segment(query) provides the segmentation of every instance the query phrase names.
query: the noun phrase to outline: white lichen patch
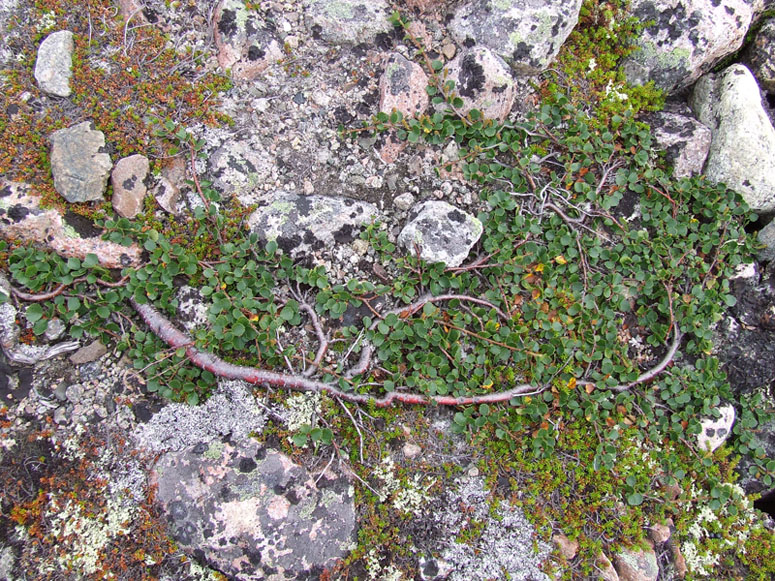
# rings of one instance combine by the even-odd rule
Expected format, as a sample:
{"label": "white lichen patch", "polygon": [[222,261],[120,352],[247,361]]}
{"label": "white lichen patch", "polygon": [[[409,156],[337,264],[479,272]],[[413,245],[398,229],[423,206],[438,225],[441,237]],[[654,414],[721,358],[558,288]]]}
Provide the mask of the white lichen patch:
{"label": "white lichen patch", "polygon": [[[687,566],[692,573],[700,577],[712,576],[723,552],[734,549],[745,552],[745,544],[751,533],[757,526],[757,515],[752,503],[740,486],[733,483],[723,483],[718,486],[726,488],[729,493],[729,498],[717,511],[707,505],[702,505],[694,515],[693,521],[687,530],[688,538],[681,545],[681,551]],[[699,498],[700,492],[692,485],[691,494],[692,498]]]}
{"label": "white lichen patch", "polygon": [[428,490],[434,485],[435,480],[423,485],[421,474],[415,474],[413,478],[403,483],[395,474],[395,464],[391,457],[386,457],[380,465],[374,471],[375,476],[382,481],[382,485],[378,490],[380,502],[384,502],[392,497],[392,507],[396,510],[403,513],[410,513],[420,517],[423,505],[431,500]]}
{"label": "white lichen patch", "polygon": [[285,401],[286,409],[283,415],[285,419],[287,427],[291,432],[296,432],[305,425],[310,426],[315,425],[317,417],[321,410],[321,396],[317,393],[301,393],[290,397]]}

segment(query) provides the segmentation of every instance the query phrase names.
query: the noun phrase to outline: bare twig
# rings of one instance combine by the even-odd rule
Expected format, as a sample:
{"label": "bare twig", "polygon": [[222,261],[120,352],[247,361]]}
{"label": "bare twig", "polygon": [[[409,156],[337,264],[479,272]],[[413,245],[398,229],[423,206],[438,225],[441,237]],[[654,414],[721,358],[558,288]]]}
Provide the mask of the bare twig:
{"label": "bare twig", "polygon": [[[641,384],[650,382],[663,372],[671,363],[681,343],[682,335],[677,325],[673,326],[674,340],[663,359],[654,367],[640,375],[637,379],[627,384],[623,384],[604,388],[610,391],[619,392],[623,392]],[[593,382],[585,381],[578,381],[577,385],[583,386],[590,385],[597,385]]]}

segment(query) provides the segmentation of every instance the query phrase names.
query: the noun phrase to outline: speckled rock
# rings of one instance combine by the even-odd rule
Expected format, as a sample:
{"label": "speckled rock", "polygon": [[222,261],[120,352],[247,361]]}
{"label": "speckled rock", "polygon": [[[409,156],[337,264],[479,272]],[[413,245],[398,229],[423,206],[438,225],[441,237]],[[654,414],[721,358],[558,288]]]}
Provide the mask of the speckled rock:
{"label": "speckled rock", "polygon": [[336,44],[346,44],[373,43],[379,34],[389,33],[393,28],[389,20],[390,10],[388,2],[384,0],[305,0],[304,4],[307,26],[313,38]]}
{"label": "speckled rock", "polygon": [[305,196],[282,192],[275,192],[272,196],[272,203],[256,210],[248,219],[249,226],[262,242],[275,240],[280,248],[291,256],[302,254],[332,246],[336,243],[349,243],[357,237],[362,227],[372,221],[379,214],[374,204],[343,198],[326,197],[317,195]]}
{"label": "speckled rock", "polygon": [[0,235],[4,238],[44,244],[62,256],[83,259],[89,254],[96,254],[101,265],[107,268],[122,268],[140,263],[141,250],[136,244],[126,247],[106,240],[102,240],[100,236],[82,237],[64,221],[62,215],[54,209],[43,210],[40,206],[40,197],[28,194],[29,186],[12,182],[0,182]]}
{"label": "speckled rock", "polygon": [[476,47],[463,51],[445,66],[445,79],[455,82],[453,93],[464,101],[458,112],[464,116],[473,109],[479,109],[485,118],[503,120],[507,117],[514,103],[516,93],[515,84],[508,67],[502,59],[485,47]]}
{"label": "speckled rock", "polygon": [[673,167],[673,175],[678,178],[695,176],[701,173],[708,155],[712,137],[710,129],[700,123],[692,117],[670,112],[659,112],[648,116],[647,121],[652,128],[652,132],[659,148],[665,150],[667,160]]}
{"label": "speckled rock", "polygon": [[158,487],[157,498],[168,517],[173,535],[182,548],[199,560],[238,581],[283,580],[313,578],[338,559],[344,557],[352,546],[355,523],[352,485],[344,478],[326,472],[317,482],[301,467],[279,452],[248,439],[225,443],[218,440],[163,455],[156,464],[152,479]]}
{"label": "speckled rock", "polygon": [[745,57],[747,63],[752,73],[758,81],[761,88],[771,93],[775,92],[775,18],[769,18],[762,26],[756,34],[752,42],[747,49]]}
{"label": "speckled rock", "polygon": [[149,176],[150,166],[148,158],[138,153],[121,159],[116,163],[111,175],[111,181],[113,188],[112,205],[119,215],[126,218],[134,218],[142,209],[145,196],[147,192],[146,182]]}
{"label": "speckled rock", "polygon": [[439,201],[428,201],[420,204],[411,210],[406,225],[398,236],[398,242],[407,252],[415,253],[415,244],[420,248],[420,256],[428,262],[443,262],[449,267],[459,266],[467,257],[470,251],[479,239],[483,230],[481,222],[475,217],[458,209],[447,202]]}
{"label": "speckled rock", "polygon": [[284,54],[274,30],[274,25],[256,10],[247,8],[244,0],[221,0],[214,12],[213,21],[213,34],[218,52],[218,63],[224,69],[231,69],[233,78],[239,80],[253,80],[268,67],[282,59]]}
{"label": "speckled rock", "polygon": [[759,89],[753,76],[744,65],[732,65],[720,73],[707,75],[697,82],[690,100],[690,105],[701,123],[709,127],[712,133],[712,140],[705,171],[706,176],[713,182],[722,182],[739,193],[754,211],[768,212],[775,210],[775,174],[772,170],[775,165],[775,131],[762,105]]}
{"label": "speckled rock", "polygon": [[722,59],[740,48],[754,15],[754,3],[749,0],[647,0],[633,0],[630,8],[632,15],[641,22],[654,22],[640,34],[638,43],[639,49],[630,55],[622,66],[623,71],[631,84],[643,84],[653,80],[657,86],[669,92],[673,92],[690,85]]}
{"label": "speckled rock", "polygon": [[736,416],[735,408],[730,403],[717,408],[720,415],[718,418],[705,418],[701,420],[701,431],[697,436],[698,447],[702,450],[706,450],[713,451],[720,447],[732,434],[732,428],[735,422]]}
{"label": "speckled rock", "polygon": [[68,97],[72,92],[69,83],[72,73],[72,54],[74,49],[73,32],[62,30],[51,34],[42,41],[39,48],[34,73],[35,78],[41,90],[52,95],[62,97]]}
{"label": "speckled rock", "polygon": [[55,189],[69,202],[74,203],[102,200],[112,165],[110,157],[106,150],[104,134],[95,129],[92,122],[85,121],[74,126],[53,132],[50,137],[51,146],[51,156],[50,160]]}
{"label": "speckled rock", "polygon": [[582,0],[549,0],[538,2],[531,0],[469,0],[458,7],[448,27],[450,32],[458,43],[469,47],[474,44],[488,47],[521,74],[534,74],[548,67],[577,23]]}
{"label": "speckled rock", "polygon": [[390,113],[394,110],[398,111],[406,117],[415,117],[424,112],[428,105],[429,99],[426,89],[428,82],[428,77],[420,66],[397,53],[392,53],[386,60],[384,70],[380,80],[380,111]]}
{"label": "speckled rock", "polygon": [[659,567],[657,561],[656,555],[652,547],[645,549],[621,549],[614,556],[613,562],[619,578],[622,581],[656,581],[659,574]]}
{"label": "speckled rock", "polygon": [[266,192],[262,187],[271,174],[271,166],[275,162],[261,144],[250,141],[234,140],[226,143],[215,151],[208,161],[208,166],[214,187],[224,196],[234,195],[245,206],[256,204],[266,200],[271,192]]}

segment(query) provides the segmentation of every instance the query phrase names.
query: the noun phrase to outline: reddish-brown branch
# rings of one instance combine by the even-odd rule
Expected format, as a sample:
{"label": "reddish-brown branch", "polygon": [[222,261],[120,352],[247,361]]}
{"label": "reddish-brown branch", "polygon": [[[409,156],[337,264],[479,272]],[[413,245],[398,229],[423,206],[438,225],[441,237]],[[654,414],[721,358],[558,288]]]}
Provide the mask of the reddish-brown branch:
{"label": "reddish-brown branch", "polygon": [[[27,293],[12,287],[11,290],[15,297],[28,302],[41,302],[50,300],[61,294],[68,287],[79,283],[87,281],[87,277],[80,277],[75,279],[69,284],[62,283],[52,290],[44,293]],[[111,282],[97,279],[96,283],[109,288],[116,288],[125,285],[129,279],[128,275],[115,282]]]}
{"label": "reddish-brown branch", "polygon": [[433,404],[454,406],[506,402],[513,398],[537,394],[543,390],[532,385],[524,384],[505,391],[482,395],[465,397],[441,396],[428,396],[420,394],[392,391],[379,398],[370,395],[345,392],[330,384],[300,376],[280,373],[229,363],[210,353],[201,350],[193,346],[191,337],[179,330],[150,304],[140,304],[131,296],[130,303],[155,334],[173,348],[184,348],[189,361],[201,369],[209,371],[219,377],[242,380],[255,385],[267,385],[290,390],[323,393],[327,393],[334,398],[355,403],[364,404],[372,403],[378,407],[388,407],[395,402],[424,405]]}

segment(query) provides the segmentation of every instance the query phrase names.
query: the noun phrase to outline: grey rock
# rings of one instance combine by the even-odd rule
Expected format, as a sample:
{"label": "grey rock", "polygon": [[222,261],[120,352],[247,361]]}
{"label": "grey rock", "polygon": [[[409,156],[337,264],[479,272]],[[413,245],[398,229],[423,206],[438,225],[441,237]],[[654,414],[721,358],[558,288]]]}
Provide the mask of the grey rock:
{"label": "grey rock", "polygon": [[640,550],[634,549],[620,549],[614,556],[613,563],[618,574],[618,578],[622,581],[656,581],[659,575],[659,568],[654,550],[651,548]]}
{"label": "grey rock", "polygon": [[409,192],[404,193],[399,195],[394,198],[393,202],[397,209],[404,211],[408,210],[414,205],[415,199],[413,194]]}
{"label": "grey rock", "polygon": [[398,243],[409,252],[415,253],[415,243],[420,249],[420,256],[428,262],[443,262],[449,267],[460,266],[482,234],[483,228],[479,219],[443,201],[427,201],[412,209],[406,225],[398,236]]}
{"label": "grey rock", "polygon": [[48,321],[47,328],[43,336],[48,341],[54,341],[58,339],[63,335],[66,330],[64,323],[58,318],[53,318]]}
{"label": "grey rock", "polygon": [[515,84],[507,64],[486,47],[475,47],[463,51],[444,67],[444,79],[455,83],[453,94],[461,98],[464,104],[456,111],[465,117],[472,109],[478,109],[486,119],[505,120],[514,104],[516,93]]}
{"label": "grey rock", "polygon": [[50,94],[61,97],[68,97],[71,93],[69,82],[72,75],[72,56],[74,48],[73,33],[66,30],[53,32],[41,42],[38,51],[34,74],[36,80],[41,90]]}
{"label": "grey rock", "polygon": [[67,401],[73,404],[79,403],[84,395],[84,391],[83,387],[79,384],[72,384],[66,388],[65,392]]}
{"label": "grey rock", "polygon": [[700,174],[707,158],[712,138],[710,129],[700,123],[692,117],[668,112],[659,112],[648,116],[647,121],[651,127],[655,139],[659,148],[665,150],[667,160],[673,167],[673,175],[678,178],[689,177]]}
{"label": "grey rock", "polygon": [[709,127],[713,135],[705,172],[709,180],[718,183],[722,182],[739,193],[754,211],[768,212],[775,210],[775,174],[772,170],[775,165],[775,132],[762,105],[759,89],[753,76],[744,65],[732,65],[720,73],[707,75],[697,82],[690,100],[690,105],[701,123]]}
{"label": "grey rock", "polygon": [[736,417],[735,407],[730,404],[716,408],[720,415],[718,418],[705,418],[701,420],[701,431],[697,436],[698,447],[703,451],[714,451],[718,448],[731,436]]}
{"label": "grey rock", "polygon": [[119,215],[126,218],[134,218],[142,209],[145,196],[147,192],[146,182],[150,169],[149,159],[142,155],[136,154],[121,159],[116,163],[111,175],[111,180],[113,188],[113,196],[112,203],[114,208]]}
{"label": "grey rock", "polygon": [[168,516],[172,534],[182,548],[229,577],[239,581],[279,580],[305,578],[345,556],[353,540],[355,517],[352,487],[345,478],[324,473],[317,484],[307,471],[283,454],[247,438],[225,443],[217,440],[164,454],[155,466],[151,481],[158,486],[157,499]]}
{"label": "grey rock", "polygon": [[261,432],[265,423],[265,414],[253,395],[250,386],[244,382],[220,380],[215,393],[203,404],[196,407],[184,404],[172,403],[165,406],[146,423],[139,426],[134,433],[134,438],[140,447],[156,452],[179,450],[228,435],[235,439],[245,438],[252,432]]}
{"label": "grey rock", "polygon": [[582,0],[547,0],[539,2],[532,0],[470,0],[460,5],[447,28],[459,44],[470,46],[472,42],[490,49],[521,74],[535,74],[547,68],[556,56],[565,40],[577,23]]}
{"label": "grey rock", "polygon": [[750,0],[666,0],[633,0],[630,7],[631,14],[641,22],[654,22],[639,36],[638,49],[625,60],[622,69],[631,84],[641,85],[651,81],[658,87],[670,92],[674,92],[693,83],[723,58],[740,48],[754,15],[754,8]]}
{"label": "grey rock", "polygon": [[769,92],[775,92],[775,18],[770,18],[764,22],[746,51],[745,59],[752,73],[758,81],[761,88]]}
{"label": "grey rock", "polygon": [[306,0],[304,5],[306,16],[306,24],[313,38],[321,38],[325,41],[334,44],[346,44],[353,45],[361,43],[373,43],[379,33],[389,33],[392,29],[392,25],[389,20],[390,8],[387,0]]}
{"label": "grey rock", "polygon": [[70,356],[70,361],[75,365],[81,365],[95,361],[107,353],[107,348],[98,340],[96,340],[91,343],[81,348]]}
{"label": "grey rock", "polygon": [[423,113],[428,106],[429,98],[426,88],[428,84],[428,77],[419,65],[407,59],[398,53],[392,53],[386,61],[383,73],[380,79],[380,111],[390,113],[394,110],[402,113],[404,117],[415,117]]}
{"label": "grey rock", "polygon": [[54,422],[58,425],[64,425],[70,422],[70,413],[69,413],[66,405],[61,405],[55,410],[53,418]]}
{"label": "grey rock", "polygon": [[261,241],[275,240],[283,251],[293,257],[339,243],[349,243],[357,237],[362,227],[373,220],[379,214],[374,204],[343,198],[335,198],[316,195],[304,196],[277,191],[272,197],[273,203],[258,209],[249,217],[248,222],[252,232],[256,233]]}
{"label": "grey rock", "polygon": [[268,201],[270,192],[263,190],[263,185],[271,176],[274,159],[263,147],[260,143],[248,141],[229,141],[215,151],[208,160],[208,164],[214,187],[224,195],[234,195],[243,205],[248,206]]}
{"label": "grey rock", "polygon": [[105,150],[105,140],[103,132],[95,130],[93,123],[85,121],[72,127],[53,132],[50,137],[51,145],[51,165],[55,188],[68,202],[75,203],[93,201],[102,199],[112,165],[109,154]]}
{"label": "grey rock", "polygon": [[248,9],[243,0],[221,0],[214,12],[213,21],[213,31],[215,43],[218,50],[218,63],[224,69],[230,69],[234,78],[240,80],[253,80],[271,65],[282,59],[284,55],[282,48],[274,30],[255,9]]}
{"label": "grey rock", "polygon": [[772,221],[759,231],[757,238],[760,244],[764,245],[764,248],[759,251],[758,256],[759,260],[764,261],[770,261],[775,260],[775,221]]}
{"label": "grey rock", "polygon": [[176,322],[178,322],[190,333],[205,326],[208,321],[208,313],[210,304],[198,288],[192,287],[187,285],[183,285],[177,290],[176,295],[178,302]]}

